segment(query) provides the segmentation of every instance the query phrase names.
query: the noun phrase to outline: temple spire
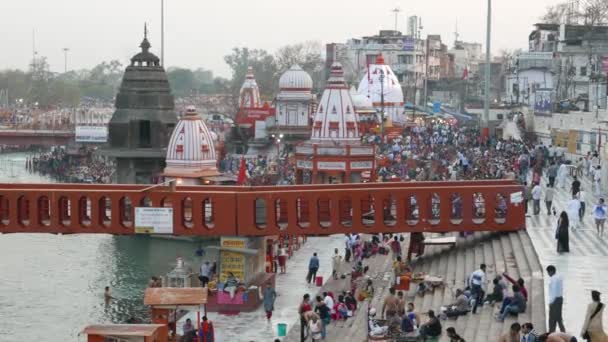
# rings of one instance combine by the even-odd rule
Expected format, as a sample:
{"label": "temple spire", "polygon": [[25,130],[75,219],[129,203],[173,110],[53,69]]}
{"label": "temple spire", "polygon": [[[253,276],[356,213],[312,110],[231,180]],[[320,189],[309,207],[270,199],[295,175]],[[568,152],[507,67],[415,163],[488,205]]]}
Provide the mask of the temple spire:
{"label": "temple spire", "polygon": [[147,31],[147,23],[144,23],[144,37],[142,42],[140,45],[140,47],[144,53],[148,53],[149,50],[151,46],[147,38],[148,29]]}

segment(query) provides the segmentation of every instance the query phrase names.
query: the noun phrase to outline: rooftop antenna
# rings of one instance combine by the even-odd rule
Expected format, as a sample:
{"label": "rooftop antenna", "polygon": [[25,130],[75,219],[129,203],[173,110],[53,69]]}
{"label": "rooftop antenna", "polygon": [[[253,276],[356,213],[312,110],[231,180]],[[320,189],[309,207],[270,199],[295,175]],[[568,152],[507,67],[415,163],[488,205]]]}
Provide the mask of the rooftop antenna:
{"label": "rooftop antenna", "polygon": [[32,51],[33,57],[32,61],[33,69],[37,68],[36,67],[36,57],[37,53],[36,48],[35,33],[36,35],[35,29],[33,29],[32,34]]}
{"label": "rooftop antenna", "polygon": [[456,18],[455,31],[454,33],[455,37],[455,41],[454,45],[456,45],[456,43],[459,39],[460,36],[458,30],[458,21]]}
{"label": "rooftop antenna", "polygon": [[390,11],[393,12],[395,16],[395,18],[394,31],[398,31],[398,16],[401,11],[402,10],[398,7],[396,7]]}

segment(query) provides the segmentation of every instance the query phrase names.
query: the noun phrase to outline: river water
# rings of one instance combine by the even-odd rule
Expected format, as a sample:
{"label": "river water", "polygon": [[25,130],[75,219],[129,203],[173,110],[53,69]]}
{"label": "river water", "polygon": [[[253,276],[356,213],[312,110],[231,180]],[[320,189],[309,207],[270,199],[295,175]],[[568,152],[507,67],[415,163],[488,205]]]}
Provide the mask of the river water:
{"label": "river water", "polygon": [[[158,239],[141,236],[79,235],[19,234],[5,234],[0,236],[0,342],[44,341],[85,341],[84,336],[77,335],[87,324],[110,323],[124,323],[129,317],[146,318],[147,312],[143,305],[143,292],[151,275],[165,274],[174,264],[177,257],[181,257],[196,266],[200,261],[194,254],[199,244],[192,242]],[[26,172],[25,167],[26,153],[0,154],[0,183],[53,182],[50,178]],[[114,300],[106,306],[103,294],[105,286],[110,286]]]}

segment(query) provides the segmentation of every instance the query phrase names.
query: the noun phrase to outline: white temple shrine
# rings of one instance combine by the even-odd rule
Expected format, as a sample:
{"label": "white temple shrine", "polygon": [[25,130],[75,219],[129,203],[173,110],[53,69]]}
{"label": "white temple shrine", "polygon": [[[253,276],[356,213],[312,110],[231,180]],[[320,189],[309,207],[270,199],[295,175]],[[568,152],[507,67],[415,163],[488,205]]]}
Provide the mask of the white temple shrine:
{"label": "white temple shrine", "polygon": [[313,84],[312,77],[298,65],[294,65],[284,73],[283,73],[279,80],[279,92],[276,97],[276,124],[273,129],[273,133],[279,133],[287,136],[291,135],[296,138],[299,137],[309,137],[312,116],[314,110],[315,96],[312,92]]}
{"label": "white temple shrine", "polygon": [[374,107],[380,114],[383,106],[384,108],[385,118],[395,124],[400,126],[406,124],[406,117],[404,107],[404,97],[402,89],[398,79],[392,70],[390,66],[384,63],[384,59],[380,53],[374,64],[370,64],[367,72],[361,81],[358,88],[358,93],[366,96],[371,100]]}
{"label": "white temple shrine", "polygon": [[363,172],[373,173],[375,166],[375,146],[361,146],[361,136],[359,132],[359,118],[350,95],[349,89],[345,81],[341,63],[334,63],[325,89],[315,112],[310,140],[296,147],[296,155],[297,183],[301,184],[342,183],[357,183],[361,181]]}
{"label": "white temple shrine", "polygon": [[214,144],[216,139],[215,134],[209,130],[204,122],[193,106],[189,106],[184,116],[180,119],[175,128],[170,139],[167,149],[166,160],[166,166],[163,173],[166,182],[175,179],[181,184],[186,185],[197,185],[206,184],[217,179],[220,174],[217,168],[217,158]]}
{"label": "white temple shrine", "polygon": [[260,93],[259,88],[255,79],[252,67],[249,65],[247,72],[245,80],[240,90],[239,97],[239,108],[260,108]]}

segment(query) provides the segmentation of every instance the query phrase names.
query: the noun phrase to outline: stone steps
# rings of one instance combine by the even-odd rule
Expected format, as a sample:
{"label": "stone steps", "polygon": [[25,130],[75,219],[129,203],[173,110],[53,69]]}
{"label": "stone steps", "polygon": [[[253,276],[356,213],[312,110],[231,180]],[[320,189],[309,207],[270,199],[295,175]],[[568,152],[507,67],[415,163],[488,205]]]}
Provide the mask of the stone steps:
{"label": "stone steps", "polygon": [[[526,312],[518,317],[509,317],[502,323],[495,320],[494,315],[498,310],[497,306],[492,307],[485,305],[479,308],[476,315],[469,314],[454,320],[442,321],[443,328],[452,327],[468,342],[484,342],[496,340],[499,335],[508,330],[511,324],[517,320],[521,323],[531,321],[535,326],[537,331],[545,331],[544,291],[542,273],[539,261],[528,234],[524,231],[503,234],[497,233],[476,233],[466,238],[459,237],[456,247],[436,246],[428,246],[424,256],[413,262],[414,272],[423,272],[444,277],[447,286],[421,296],[414,296],[416,290],[414,283],[406,296],[407,302],[414,302],[417,311],[425,322],[427,318],[426,313],[430,308],[437,312],[441,306],[455,301],[453,295],[458,288],[464,289],[468,275],[483,263],[487,264],[487,277],[489,281],[505,270],[515,279],[522,277],[525,281],[530,297]],[[391,270],[392,259],[388,257],[378,256],[366,262],[370,267],[370,274],[374,279],[376,294],[370,304],[361,303],[354,317],[344,322],[332,322],[327,329],[327,341],[335,341],[354,342],[365,341],[367,332],[367,309],[371,306],[381,311],[382,303],[392,283],[386,279],[386,272]],[[492,291],[493,286],[490,282],[487,290]],[[445,335],[439,341],[449,341]],[[407,238],[403,246],[408,244]]]}
{"label": "stone steps", "polygon": [[[416,264],[416,272],[425,272],[437,275],[442,275],[446,281],[446,287],[427,294],[423,298],[417,297],[415,301],[418,312],[424,313],[431,309],[437,311],[440,306],[454,301],[453,295],[456,289],[465,287],[468,275],[482,263],[487,264],[487,277],[489,281],[505,270],[515,279],[522,277],[526,282],[526,286],[530,294],[530,299],[526,312],[518,317],[513,316],[509,317],[503,322],[498,322],[493,318],[499,308],[497,305],[492,307],[485,305],[479,308],[476,315],[469,314],[455,319],[441,322],[444,328],[453,327],[468,341],[481,342],[492,341],[508,330],[511,324],[517,321],[521,323],[531,321],[539,331],[544,331],[544,294],[540,264],[527,233],[523,231],[504,234],[492,233],[478,233],[465,239],[460,237],[456,248],[450,249],[434,247],[420,260]],[[488,286],[488,291],[492,290],[493,286],[490,282]],[[443,336],[441,341],[448,341],[447,337]]]}

